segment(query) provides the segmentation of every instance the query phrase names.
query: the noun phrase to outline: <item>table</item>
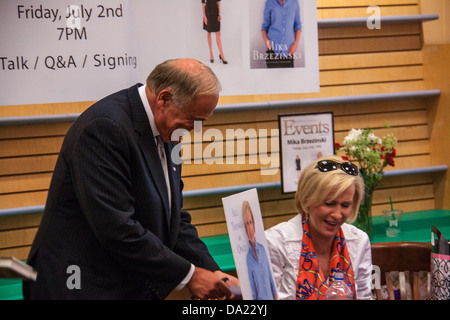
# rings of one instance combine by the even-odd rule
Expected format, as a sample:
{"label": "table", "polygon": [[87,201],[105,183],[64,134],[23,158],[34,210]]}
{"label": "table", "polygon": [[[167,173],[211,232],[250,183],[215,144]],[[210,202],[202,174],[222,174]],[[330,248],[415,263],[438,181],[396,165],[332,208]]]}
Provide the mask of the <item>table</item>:
{"label": "table", "polygon": [[384,220],[384,216],[377,216],[373,217],[373,236],[372,243],[385,242],[410,241],[427,242],[431,242],[431,228],[433,225],[438,228],[445,237],[450,241],[450,210],[430,210],[426,211],[420,211],[408,213],[404,213],[400,221],[401,231],[400,235],[397,237],[386,237]]}
{"label": "table", "polygon": [[[450,210],[431,210],[427,211],[421,211],[402,214],[401,225],[402,230],[399,237],[387,237],[385,234],[384,217],[380,216],[373,217],[373,237],[372,242],[414,241],[425,242],[431,242],[431,226],[433,225],[438,228],[445,237],[450,240]],[[202,238],[215,260],[224,272],[235,271],[235,266],[228,234]],[[8,279],[0,279],[0,300],[15,300],[22,299],[22,280]]]}

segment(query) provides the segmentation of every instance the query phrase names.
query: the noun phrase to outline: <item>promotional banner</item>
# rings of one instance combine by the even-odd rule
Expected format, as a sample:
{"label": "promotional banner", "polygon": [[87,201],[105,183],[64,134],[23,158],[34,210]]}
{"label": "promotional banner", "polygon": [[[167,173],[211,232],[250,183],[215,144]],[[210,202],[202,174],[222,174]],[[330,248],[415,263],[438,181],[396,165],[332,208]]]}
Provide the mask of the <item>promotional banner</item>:
{"label": "promotional banner", "polygon": [[313,92],[319,91],[317,16],[316,2],[304,0],[285,0],[283,5],[277,0],[171,0],[167,1],[155,0],[113,0],[105,1],[83,0],[75,2],[64,0],[0,1],[0,105],[7,105],[86,101],[95,101],[111,93],[139,82],[143,83],[154,66],[167,59],[188,57],[198,59],[212,68],[220,78],[223,88],[222,95],[238,95]]}
{"label": "promotional banner", "polygon": [[334,155],[334,138],[333,117],[333,113],[314,113],[316,114],[279,115],[280,141],[281,172],[282,188],[282,193],[296,192],[298,183],[303,168],[315,160],[324,156]]}

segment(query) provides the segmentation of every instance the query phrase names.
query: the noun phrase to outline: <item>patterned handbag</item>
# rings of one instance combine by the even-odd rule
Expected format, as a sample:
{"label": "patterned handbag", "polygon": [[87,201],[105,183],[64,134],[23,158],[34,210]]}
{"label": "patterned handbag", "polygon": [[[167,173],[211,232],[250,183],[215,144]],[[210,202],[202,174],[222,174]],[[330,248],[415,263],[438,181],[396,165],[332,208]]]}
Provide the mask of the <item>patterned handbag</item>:
{"label": "patterned handbag", "polygon": [[449,244],[438,229],[432,226],[432,242],[433,250],[431,256],[431,289],[430,296],[431,300],[450,300],[450,265]]}

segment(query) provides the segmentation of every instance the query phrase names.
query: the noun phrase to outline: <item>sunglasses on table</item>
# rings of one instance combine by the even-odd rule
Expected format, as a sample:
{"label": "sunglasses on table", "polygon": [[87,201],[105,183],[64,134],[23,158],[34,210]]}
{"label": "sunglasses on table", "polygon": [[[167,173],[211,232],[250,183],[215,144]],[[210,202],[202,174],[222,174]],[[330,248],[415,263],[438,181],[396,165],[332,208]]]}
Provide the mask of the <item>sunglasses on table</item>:
{"label": "sunglasses on table", "polygon": [[319,169],[319,171],[323,172],[327,172],[336,170],[340,168],[341,170],[350,175],[358,176],[359,172],[359,168],[355,165],[353,163],[347,162],[342,162],[342,163],[330,160],[323,160],[318,162],[315,168]]}

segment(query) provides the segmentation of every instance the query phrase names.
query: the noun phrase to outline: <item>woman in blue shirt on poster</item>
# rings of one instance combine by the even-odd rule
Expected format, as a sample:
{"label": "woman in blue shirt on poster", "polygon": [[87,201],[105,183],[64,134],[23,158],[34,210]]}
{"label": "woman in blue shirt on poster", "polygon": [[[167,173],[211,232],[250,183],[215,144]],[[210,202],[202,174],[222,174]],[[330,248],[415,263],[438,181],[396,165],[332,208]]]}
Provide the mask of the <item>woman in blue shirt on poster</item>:
{"label": "woman in blue shirt on poster", "polygon": [[[263,40],[273,60],[288,60],[284,67],[293,67],[294,54],[297,49],[300,39],[302,27],[300,19],[300,8],[298,0],[266,0],[264,11],[264,20],[261,28]],[[274,67],[282,67],[281,65],[277,65]],[[272,67],[271,66],[268,62],[268,67]]]}
{"label": "woman in blue shirt on poster", "polygon": [[276,288],[273,279],[268,258],[264,246],[257,242],[255,236],[255,227],[253,215],[250,205],[248,201],[244,201],[242,208],[243,219],[245,227],[246,233],[249,239],[249,250],[247,256],[247,265],[250,284],[252,291],[252,300],[277,300]]}

